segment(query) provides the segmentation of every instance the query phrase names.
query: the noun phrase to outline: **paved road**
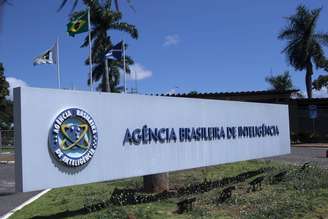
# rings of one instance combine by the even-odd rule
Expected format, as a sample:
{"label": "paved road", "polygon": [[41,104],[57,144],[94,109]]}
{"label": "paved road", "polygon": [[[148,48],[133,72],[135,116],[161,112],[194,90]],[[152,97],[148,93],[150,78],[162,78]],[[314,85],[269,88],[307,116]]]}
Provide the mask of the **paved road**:
{"label": "paved road", "polygon": [[14,191],[15,184],[14,181],[14,164],[4,165],[6,164],[0,164],[0,177],[1,175],[0,182],[0,195],[11,193],[15,192]]}
{"label": "paved road", "polygon": [[39,192],[17,193],[15,193],[14,171],[14,164],[0,164],[0,217],[21,204],[29,199],[39,193]]}
{"label": "paved road", "polygon": [[[15,185],[14,180],[14,164],[0,164],[0,217],[29,199],[35,195],[40,192],[18,193],[14,193],[14,189]],[[301,165],[309,161],[313,161],[317,163],[322,167],[328,168],[328,158],[325,158],[327,148],[305,147],[292,147],[292,154],[276,157],[266,158],[272,160],[277,160],[294,164]]]}
{"label": "paved road", "polygon": [[268,159],[272,160],[276,160],[294,164],[299,165],[301,165],[307,162],[311,161],[315,163],[324,168],[328,168],[328,158],[326,158],[326,152],[328,149],[328,147],[292,147],[291,150],[291,154],[287,155],[269,158]]}

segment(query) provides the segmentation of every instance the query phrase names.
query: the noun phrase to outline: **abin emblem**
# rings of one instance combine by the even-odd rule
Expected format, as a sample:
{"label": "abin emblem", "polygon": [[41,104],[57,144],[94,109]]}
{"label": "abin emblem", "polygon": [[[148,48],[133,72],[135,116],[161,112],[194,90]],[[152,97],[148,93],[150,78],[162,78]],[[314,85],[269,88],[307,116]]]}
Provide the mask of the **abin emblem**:
{"label": "abin emblem", "polygon": [[93,156],[97,147],[98,138],[97,133],[97,128],[93,119],[88,113],[83,110],[75,108],[71,108],[64,111],[58,115],[53,124],[50,131],[49,138],[49,146],[51,151],[56,159],[68,166],[75,167],[83,165],[87,163]]}

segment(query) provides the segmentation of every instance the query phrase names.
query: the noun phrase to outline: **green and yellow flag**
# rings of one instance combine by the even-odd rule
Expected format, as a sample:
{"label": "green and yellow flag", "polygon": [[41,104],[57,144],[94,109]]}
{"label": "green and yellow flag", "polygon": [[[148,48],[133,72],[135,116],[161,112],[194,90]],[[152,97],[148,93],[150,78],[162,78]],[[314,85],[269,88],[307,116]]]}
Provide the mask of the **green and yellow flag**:
{"label": "green and yellow flag", "polygon": [[75,35],[80,33],[87,32],[88,30],[88,13],[85,13],[79,16],[73,17],[69,23],[67,25],[67,31],[69,34],[69,35],[74,37]]}

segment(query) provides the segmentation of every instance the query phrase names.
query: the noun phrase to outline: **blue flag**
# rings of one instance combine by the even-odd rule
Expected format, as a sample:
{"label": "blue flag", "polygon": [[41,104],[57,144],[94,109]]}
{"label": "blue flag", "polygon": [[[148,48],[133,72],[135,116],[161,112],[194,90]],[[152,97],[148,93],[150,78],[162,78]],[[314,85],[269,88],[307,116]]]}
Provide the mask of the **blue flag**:
{"label": "blue flag", "polygon": [[110,51],[104,56],[108,59],[113,59],[120,60],[122,58],[123,52],[123,41],[120,42],[111,48]]}

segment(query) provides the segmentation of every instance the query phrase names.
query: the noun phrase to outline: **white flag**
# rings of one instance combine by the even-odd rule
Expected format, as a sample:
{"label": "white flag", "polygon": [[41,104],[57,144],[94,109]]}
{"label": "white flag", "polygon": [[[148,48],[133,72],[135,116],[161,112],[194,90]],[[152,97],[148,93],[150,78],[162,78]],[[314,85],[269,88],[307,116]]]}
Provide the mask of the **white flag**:
{"label": "white flag", "polygon": [[56,42],[53,47],[47,50],[43,53],[37,57],[33,60],[33,65],[48,64],[56,64],[57,62],[57,42]]}

